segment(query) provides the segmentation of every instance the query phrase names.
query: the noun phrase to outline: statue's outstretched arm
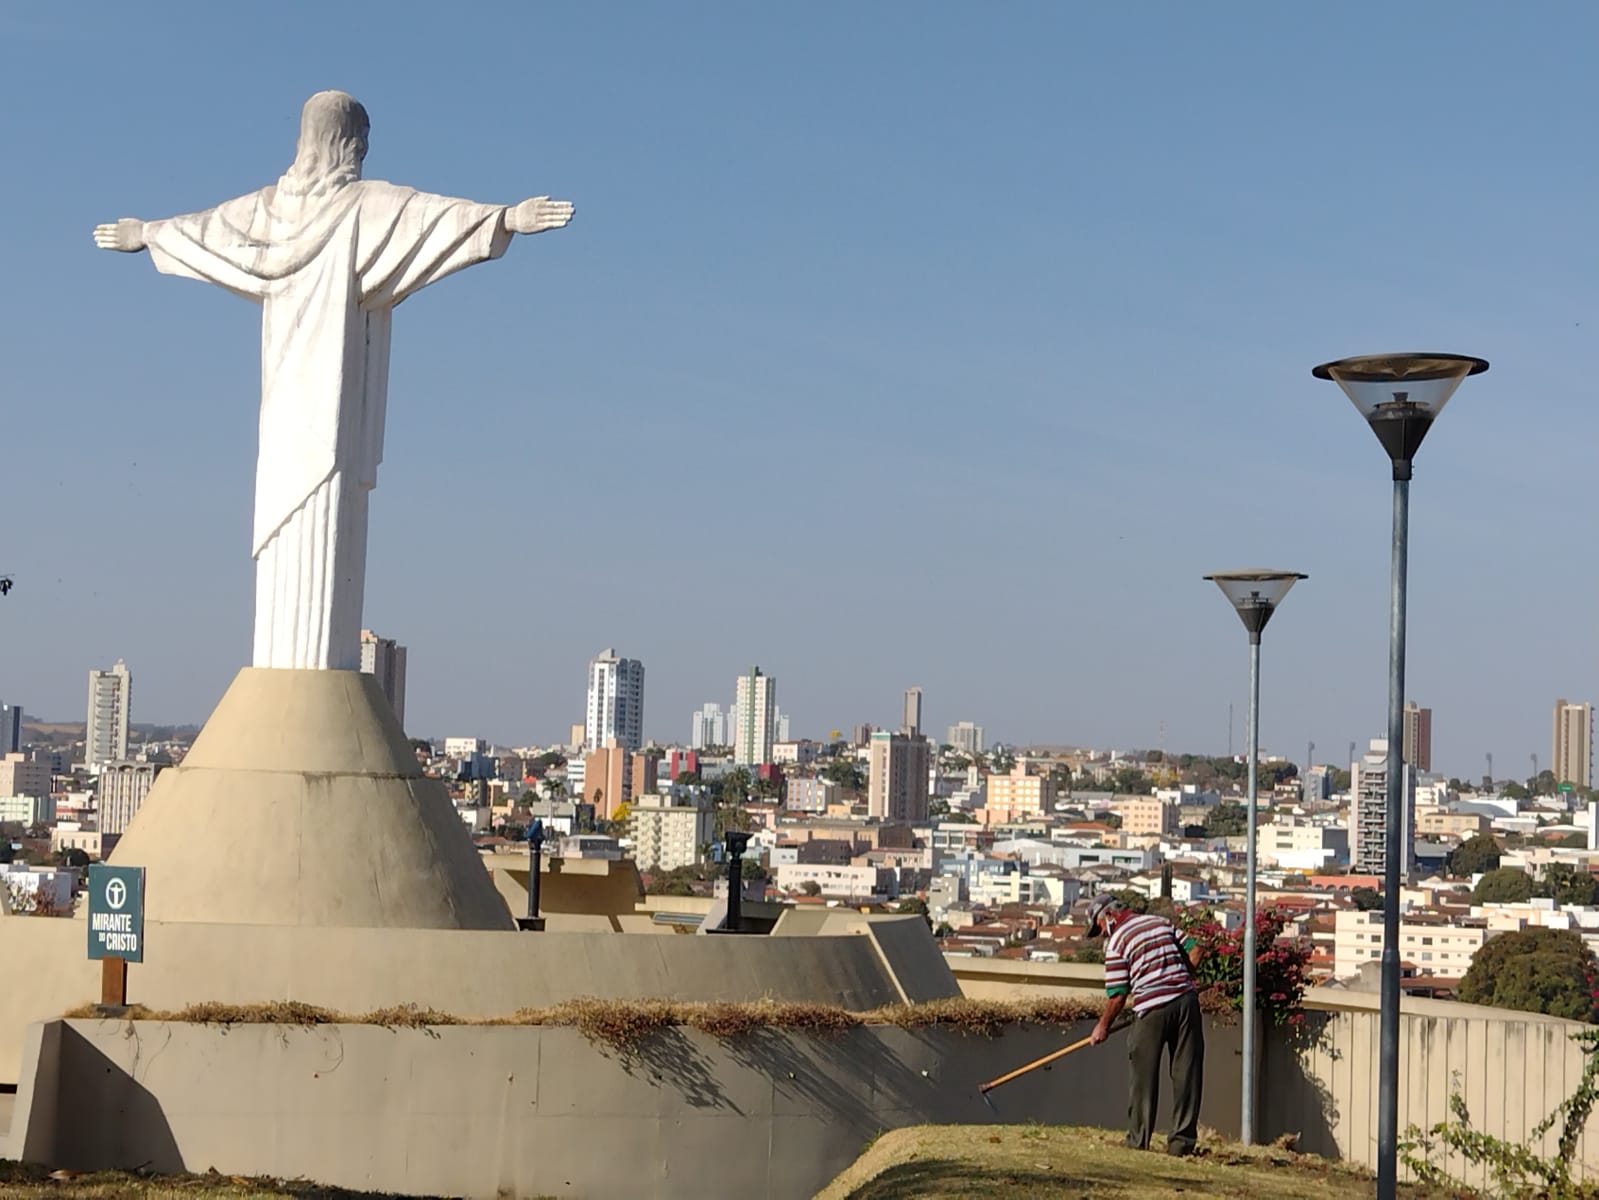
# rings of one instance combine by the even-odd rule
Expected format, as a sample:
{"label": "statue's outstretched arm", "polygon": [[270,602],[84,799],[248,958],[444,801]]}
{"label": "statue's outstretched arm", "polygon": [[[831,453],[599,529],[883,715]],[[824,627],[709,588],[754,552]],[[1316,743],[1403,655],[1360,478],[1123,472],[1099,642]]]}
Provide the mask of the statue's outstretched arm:
{"label": "statue's outstretched arm", "polygon": [[99,248],[124,252],[137,252],[146,249],[145,222],[132,218],[122,218],[115,222],[96,225],[93,235],[95,242]]}
{"label": "statue's outstretched arm", "polygon": [[507,209],[504,215],[504,228],[512,234],[533,234],[565,226],[572,218],[575,209],[571,202],[550,199],[546,196],[539,196],[524,201]]}

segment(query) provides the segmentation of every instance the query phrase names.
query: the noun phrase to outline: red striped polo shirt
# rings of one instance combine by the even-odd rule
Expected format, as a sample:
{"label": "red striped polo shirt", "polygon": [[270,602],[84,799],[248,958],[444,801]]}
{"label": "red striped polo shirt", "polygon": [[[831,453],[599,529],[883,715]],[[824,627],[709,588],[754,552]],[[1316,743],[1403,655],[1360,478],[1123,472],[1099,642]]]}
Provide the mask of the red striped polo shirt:
{"label": "red striped polo shirt", "polygon": [[1126,917],[1111,933],[1106,941],[1105,958],[1106,991],[1108,996],[1130,995],[1130,1004],[1135,1014],[1141,1014],[1195,989],[1186,955],[1195,943],[1193,938],[1184,939],[1170,922],[1159,916],[1145,914]]}

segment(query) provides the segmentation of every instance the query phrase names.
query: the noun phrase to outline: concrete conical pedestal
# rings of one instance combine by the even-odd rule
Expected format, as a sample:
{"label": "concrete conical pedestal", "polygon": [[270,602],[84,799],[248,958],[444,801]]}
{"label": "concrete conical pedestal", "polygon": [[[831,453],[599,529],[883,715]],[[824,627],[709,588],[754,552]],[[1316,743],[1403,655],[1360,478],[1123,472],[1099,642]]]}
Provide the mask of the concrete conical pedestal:
{"label": "concrete conical pedestal", "polygon": [[153,921],[312,926],[435,928],[511,930],[515,924],[456,814],[442,782],[424,775],[387,700],[372,677],[356,671],[246,668],[237,675],[181,764],[163,771],[109,861],[146,868],[146,917]]}

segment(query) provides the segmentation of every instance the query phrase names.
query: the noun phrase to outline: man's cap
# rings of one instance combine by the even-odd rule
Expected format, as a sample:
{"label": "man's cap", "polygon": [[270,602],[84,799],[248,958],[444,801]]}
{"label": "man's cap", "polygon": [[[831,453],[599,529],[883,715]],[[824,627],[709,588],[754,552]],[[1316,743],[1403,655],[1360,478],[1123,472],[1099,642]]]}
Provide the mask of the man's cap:
{"label": "man's cap", "polygon": [[1088,937],[1099,937],[1103,932],[1102,919],[1107,910],[1125,907],[1115,895],[1108,893],[1102,893],[1094,898],[1089,904],[1087,911],[1089,920]]}

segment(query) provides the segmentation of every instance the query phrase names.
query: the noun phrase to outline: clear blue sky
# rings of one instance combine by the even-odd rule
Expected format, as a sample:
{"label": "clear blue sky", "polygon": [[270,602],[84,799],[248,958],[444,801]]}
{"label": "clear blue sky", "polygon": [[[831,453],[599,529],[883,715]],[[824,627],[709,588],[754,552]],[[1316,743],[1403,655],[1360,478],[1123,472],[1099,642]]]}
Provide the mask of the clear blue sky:
{"label": "clear blue sky", "polygon": [[1482,354],[1494,369],[1463,387],[1418,459],[1413,505],[1411,693],[1435,710],[1435,765],[1452,773],[1525,774],[1547,755],[1554,698],[1595,698],[1594,401],[1599,9],[1586,3],[967,5],[915,3],[805,5],[319,5],[9,6],[0,12],[0,137],[9,246],[0,298],[0,461],[5,465],[0,565],[18,584],[0,606],[0,696],[51,719],[82,719],[85,671],[124,656],[136,674],[135,720],[201,720],[249,651],[258,314],[253,305],[92,247],[95,221],[191,211],[270,182],[291,159],[299,105],[314,89],[347,88],[374,117],[368,175],[488,201],[548,193],[576,201],[576,221],[410,300],[397,314],[386,457],[373,502],[367,624],[411,646],[411,731],[547,741],[580,716],[586,660],[606,645],[647,662],[646,733],[682,739],[692,707],[730,700],[736,673],[758,661],[803,734],[896,717],[902,687],[924,686],[928,726],[973,718],[998,738],[1133,746],[1221,752],[1232,702],[1241,746],[1247,675],[1244,633],[1203,572],[1262,564],[1309,572],[1266,635],[1264,745],[1299,759],[1309,738],[1327,760],[1383,730],[1390,485],[1383,453],[1344,398],[1308,372],[1324,358],[1398,348]]}

